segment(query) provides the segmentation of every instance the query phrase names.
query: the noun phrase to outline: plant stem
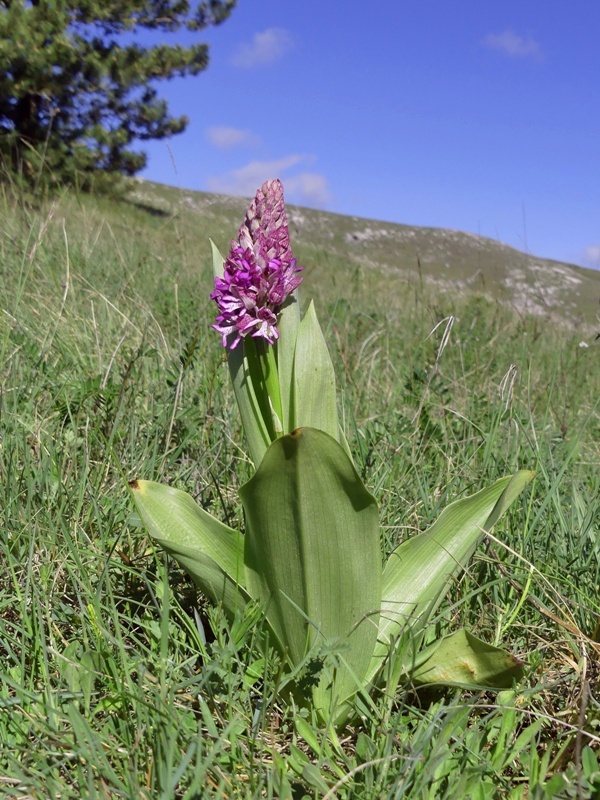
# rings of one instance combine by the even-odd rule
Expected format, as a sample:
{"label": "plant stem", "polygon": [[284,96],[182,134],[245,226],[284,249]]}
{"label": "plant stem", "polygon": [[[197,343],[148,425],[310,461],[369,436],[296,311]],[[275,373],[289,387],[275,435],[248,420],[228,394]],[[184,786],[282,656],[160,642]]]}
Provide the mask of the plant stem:
{"label": "plant stem", "polygon": [[277,364],[276,345],[271,345],[263,340],[257,341],[257,350],[262,370],[264,382],[269,402],[272,423],[276,439],[283,434],[283,418],[279,379]]}
{"label": "plant stem", "polygon": [[254,339],[247,337],[244,343],[250,371],[255,390],[264,420],[272,440],[280,437],[283,433],[283,418],[275,345],[270,344],[261,339]]}

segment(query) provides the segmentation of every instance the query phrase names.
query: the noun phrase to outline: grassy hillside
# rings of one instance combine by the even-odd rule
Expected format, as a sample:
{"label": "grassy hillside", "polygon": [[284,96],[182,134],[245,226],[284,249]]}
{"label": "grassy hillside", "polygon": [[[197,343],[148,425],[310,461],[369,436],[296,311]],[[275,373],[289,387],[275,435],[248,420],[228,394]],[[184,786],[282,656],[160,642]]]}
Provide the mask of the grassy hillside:
{"label": "grassy hillside", "polygon": [[[244,527],[237,491],[251,471],[208,296],[212,285],[208,235],[225,251],[242,219],[246,201],[186,192],[141,183],[128,201],[68,195],[34,210],[5,195],[0,234],[0,739],[0,794],[16,798],[320,798],[595,797],[598,791],[600,635],[600,372],[593,328],[600,274],[531,259],[487,240],[292,209],[292,244],[306,271],[302,302],[314,296],[338,377],[342,418],[357,467],[380,505],[383,552],[434,521],[445,504],[519,468],[536,469],[538,478],[480,549],[467,572],[454,585],[434,624],[437,635],[464,625],[491,643],[502,644],[528,664],[522,684],[501,694],[447,691],[425,696],[404,685],[393,698],[380,694],[338,738],[320,729],[308,711],[291,708],[278,697],[279,664],[273,652],[263,650],[255,621],[241,621],[233,628],[195,592],[190,580],[150,543],[136,516],[126,486],[131,478],[157,479],[188,490],[202,506],[234,527]],[[564,289],[541,294],[564,324],[539,311],[535,293],[548,273],[564,278]],[[531,281],[532,295],[516,284]]]}
{"label": "grassy hillside", "polygon": [[[584,334],[600,329],[600,270],[587,269],[529,255],[487,238],[451,230],[408,226],[291,207],[290,220],[295,240],[312,263],[321,250],[349,265],[371,269],[382,274],[395,287],[419,281],[434,289],[455,294],[478,294],[492,300],[500,300],[522,315],[538,315],[548,321],[561,322]],[[199,218],[214,230],[223,231],[225,240],[245,207],[245,199],[180,190],[142,181],[131,195],[141,203],[169,214],[177,213]]]}

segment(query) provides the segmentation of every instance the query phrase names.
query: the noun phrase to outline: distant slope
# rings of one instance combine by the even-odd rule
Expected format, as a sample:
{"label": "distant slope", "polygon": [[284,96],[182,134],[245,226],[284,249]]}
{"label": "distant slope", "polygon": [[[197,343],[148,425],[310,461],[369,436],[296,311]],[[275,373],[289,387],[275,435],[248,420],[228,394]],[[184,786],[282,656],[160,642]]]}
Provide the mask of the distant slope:
{"label": "distant slope", "polygon": [[[600,271],[593,270],[529,255],[488,238],[446,229],[418,227],[346,216],[289,205],[288,214],[295,242],[305,247],[324,249],[355,264],[387,272],[402,273],[449,292],[476,292],[512,305],[518,313],[546,316],[581,329],[582,333],[600,330]],[[186,212],[199,215],[204,225],[209,224],[215,237],[221,234],[228,238],[237,230],[247,204],[247,199],[185,190],[138,180],[131,196],[136,202],[171,213]]]}

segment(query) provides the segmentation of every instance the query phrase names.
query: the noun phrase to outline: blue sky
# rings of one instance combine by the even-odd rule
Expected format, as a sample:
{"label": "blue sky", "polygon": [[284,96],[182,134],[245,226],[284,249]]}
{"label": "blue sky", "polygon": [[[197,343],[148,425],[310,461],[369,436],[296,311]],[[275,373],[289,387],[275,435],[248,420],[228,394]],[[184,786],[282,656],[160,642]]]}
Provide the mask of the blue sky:
{"label": "blue sky", "polygon": [[[600,268],[600,3],[593,0],[391,0],[367,3],[349,0],[239,0],[229,20],[196,36],[210,45],[210,66],[199,76],[158,84],[172,114],[187,114],[191,121],[185,133],[161,142],[143,143],[150,162],[142,177],[180,187],[250,196],[267,177],[281,177],[288,202],[346,214],[409,224],[450,228],[484,235],[532,254]],[[178,34],[177,41],[191,41],[191,36]]]}

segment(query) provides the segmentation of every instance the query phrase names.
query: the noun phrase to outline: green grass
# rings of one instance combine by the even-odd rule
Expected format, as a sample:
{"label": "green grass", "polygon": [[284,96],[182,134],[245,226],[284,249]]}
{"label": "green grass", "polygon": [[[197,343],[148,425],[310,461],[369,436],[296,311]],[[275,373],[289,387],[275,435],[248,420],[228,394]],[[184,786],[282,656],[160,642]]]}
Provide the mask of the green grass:
{"label": "green grass", "polygon": [[237,490],[251,473],[208,297],[211,275],[208,235],[224,250],[242,218],[244,201],[228,201],[206,215],[173,203],[162,215],[126,202],[65,195],[55,205],[33,210],[4,197],[0,238],[0,514],[0,795],[23,798],[391,798],[596,797],[600,779],[594,756],[600,746],[600,699],[595,688],[600,669],[600,437],[598,348],[578,346],[582,335],[483,297],[440,290],[421,275],[358,264],[329,245],[326,235],[298,243],[297,255],[307,268],[302,300],[314,297],[337,370],[344,424],[359,470],[380,504],[383,551],[432,522],[446,504],[520,467],[538,470],[535,482],[477,553],[468,571],[455,584],[434,626],[436,635],[466,624],[479,636],[506,647],[527,662],[526,678],[515,690],[498,694],[453,692],[423,695],[405,686],[394,696],[359,701],[359,717],[337,736],[321,731],[308,711],[282,704],[277,692],[282,673],[275,653],[263,650],[259,620],[245,619],[230,627],[165,556],[151,546],[135,515],[125,485],[136,476],[167,482],[191,492],[201,505],[233,526],[243,526]]}

